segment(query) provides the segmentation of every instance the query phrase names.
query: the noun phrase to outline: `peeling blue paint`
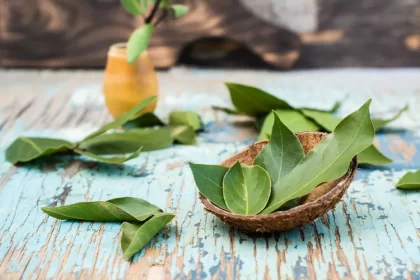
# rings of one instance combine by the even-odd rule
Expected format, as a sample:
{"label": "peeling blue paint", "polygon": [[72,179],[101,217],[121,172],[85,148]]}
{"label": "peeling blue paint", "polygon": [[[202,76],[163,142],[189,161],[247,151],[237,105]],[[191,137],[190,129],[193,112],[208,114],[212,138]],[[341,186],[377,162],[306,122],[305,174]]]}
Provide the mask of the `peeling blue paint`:
{"label": "peeling blue paint", "polygon": [[[395,162],[385,167],[371,167],[359,170],[347,193],[334,209],[312,223],[289,231],[271,234],[248,234],[231,228],[212,215],[203,211],[187,161],[216,164],[255,141],[257,132],[252,128],[236,126],[229,116],[211,111],[207,104],[228,104],[227,94],[223,97],[204,92],[178,91],[171,87],[165,91],[158,113],[163,116],[173,108],[193,109],[201,113],[205,126],[205,132],[201,133],[198,146],[177,145],[163,150],[143,153],[139,158],[119,166],[98,163],[84,158],[65,156],[14,168],[4,161],[4,149],[19,135],[40,135],[78,140],[98,126],[97,119],[86,121],[91,127],[70,127],[65,124],[49,128],[47,124],[33,127],[27,126],[34,121],[23,114],[14,126],[4,125],[0,132],[0,275],[26,279],[34,277],[52,279],[63,277],[76,278],[146,278],[148,269],[163,266],[164,276],[174,279],[250,279],[325,278],[386,279],[420,279],[420,218],[418,210],[419,191],[407,192],[395,189],[394,185],[405,171],[420,167],[420,116],[415,107],[395,125],[407,130],[387,129],[377,135],[378,145]],[[343,98],[351,91],[338,115],[343,115],[353,110],[369,96],[374,98],[373,110],[377,114],[398,108],[398,104],[408,102],[415,105],[418,99],[419,79],[413,89],[393,95],[378,90],[370,91],[367,87],[407,86],[407,82],[394,83],[384,79],[384,85],[373,83],[363,75],[331,79],[332,72],[280,73],[250,73],[249,77],[259,76],[258,83],[291,101],[296,106],[311,104],[320,108],[328,108],[337,99]],[[121,196],[141,197],[177,215],[174,221],[129,262],[123,261],[119,245],[119,223],[60,222],[45,216],[40,209],[41,206],[70,204],[79,201],[104,200]],[[77,85],[73,91],[81,93],[72,99],[72,110],[93,106],[94,111],[103,112],[103,103],[93,104],[101,77],[99,73],[90,80],[88,73],[82,73],[87,86]],[[225,79],[228,72],[197,70],[189,74],[195,79],[217,78]],[[53,88],[40,94],[46,103],[69,92]],[[14,111],[8,111],[0,103],[0,119]],[[0,90],[0,99],[9,96],[6,90]],[[86,103],[80,102],[85,93],[90,101]],[[351,86],[360,87],[360,91],[352,91]],[[205,108],[200,100],[208,100]],[[341,70],[348,75],[353,70]],[[67,107],[58,114],[66,114]],[[69,79],[65,74],[59,79]]]}

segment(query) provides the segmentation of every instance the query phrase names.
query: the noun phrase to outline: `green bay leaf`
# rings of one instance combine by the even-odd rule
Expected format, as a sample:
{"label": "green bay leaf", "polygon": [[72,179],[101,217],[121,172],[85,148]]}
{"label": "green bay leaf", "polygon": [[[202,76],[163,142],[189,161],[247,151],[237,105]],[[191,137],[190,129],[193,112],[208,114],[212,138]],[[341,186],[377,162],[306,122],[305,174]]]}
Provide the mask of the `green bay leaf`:
{"label": "green bay leaf", "polygon": [[295,109],[283,100],[276,97],[260,89],[250,86],[232,83],[225,83],[230,93],[231,100],[237,111],[242,112],[248,115],[253,116],[260,116],[268,114],[273,110],[278,109]]}
{"label": "green bay leaf", "polygon": [[141,250],[150,240],[166,226],[175,216],[174,214],[166,213],[162,213],[160,214],[155,214],[152,218],[141,224],[137,224],[125,222],[121,225],[121,248],[123,252],[124,258],[128,260],[132,258],[134,254]]}
{"label": "green bay leaf", "polygon": [[[333,131],[338,124],[342,120],[329,112],[325,112],[317,110],[311,109],[301,109],[302,113],[309,118],[313,120],[317,123],[323,128],[327,131]],[[382,119],[372,118],[372,122],[376,131],[382,129],[389,123],[399,118],[402,114],[404,112],[408,110],[408,105],[401,109],[392,117],[388,119]]]}
{"label": "green bay leaf", "polygon": [[162,127],[160,128],[155,128],[131,129],[123,132],[104,134],[95,137],[82,142],[79,144],[79,148],[85,151],[102,155],[116,154],[133,153],[142,147],[142,151],[149,151],[167,148],[173,144],[172,133],[172,129],[169,127]]}
{"label": "green bay leaf", "polygon": [[169,115],[169,125],[174,126],[186,125],[191,127],[196,131],[201,129],[202,127],[202,122],[200,117],[196,112],[188,111],[172,111]]}
{"label": "green bay leaf", "polygon": [[304,156],[304,150],[299,140],[294,133],[283,124],[277,113],[274,113],[274,124],[272,128],[271,138],[268,143],[263,148],[255,159],[253,164],[260,166],[266,170],[270,176],[273,186],[281,178],[289,173],[301,160]]}
{"label": "green bay leaf", "polygon": [[[323,112],[306,109],[301,111],[308,117],[312,119],[327,131],[333,131],[338,124],[341,120],[341,119],[327,112]],[[380,152],[377,148],[372,145],[357,155],[359,163],[363,164],[378,165],[386,165],[392,163],[392,160],[387,157]]]}
{"label": "green bay leaf", "polygon": [[378,131],[382,129],[389,123],[399,118],[402,114],[403,113],[409,109],[408,103],[407,105],[398,111],[397,112],[394,116],[388,119],[384,119],[372,118],[372,122],[375,128],[375,131]]}
{"label": "green bay leaf", "polygon": [[309,193],[320,184],[341,177],[347,172],[350,163],[353,157],[371,145],[374,138],[374,128],[370,118],[369,107],[372,100],[368,100],[364,105],[341,121],[334,131],[318,143],[302,160],[289,174],[279,180],[273,187],[271,196],[267,206],[261,213],[267,214],[276,210],[289,201],[296,198],[301,197]]}
{"label": "green bay leaf", "polygon": [[34,137],[18,137],[6,150],[6,160],[14,164],[18,163],[27,162],[41,157],[72,150],[75,145],[65,140],[57,139]]}
{"label": "green bay leaf", "polygon": [[182,125],[178,126],[176,126],[171,128],[171,135],[173,139],[174,140],[179,143],[186,145],[193,145],[197,143],[197,138],[195,130],[190,126]]}
{"label": "green bay leaf", "polygon": [[[307,118],[298,111],[294,110],[278,109],[274,111],[278,116],[282,122],[287,128],[293,132],[312,131],[316,131],[320,129],[320,128],[316,123],[311,120]],[[271,138],[271,131],[273,126],[274,120],[274,113],[272,112],[266,116],[263,123],[258,140],[263,140]]]}
{"label": "green bay leaf", "polygon": [[336,101],[331,109],[327,110],[328,112],[333,113],[334,113],[340,109],[342,105],[342,102],[340,101]]}
{"label": "green bay leaf", "polygon": [[175,18],[179,18],[183,16],[187,13],[189,9],[188,6],[181,4],[172,4],[170,7],[171,10]]}
{"label": "green bay leaf", "polygon": [[116,198],[106,201],[114,205],[125,212],[129,214],[139,221],[143,221],[147,219],[151,216],[163,211],[160,208],[153,204],[145,200],[139,198],[131,197],[119,197],[121,198]]}
{"label": "green bay leaf", "polygon": [[223,178],[228,170],[229,169],[223,166],[215,165],[195,164],[190,162],[189,165],[192,171],[194,178],[196,184],[201,194],[203,195],[213,203],[223,209],[228,210],[223,197]]}
{"label": "green bay leaf", "polygon": [[133,32],[130,37],[127,43],[127,61],[130,63],[134,63],[141,54],[142,52],[146,50],[149,44],[150,39],[153,32],[154,28],[153,24],[149,23],[143,25]]}
{"label": "green bay leaf", "polygon": [[139,156],[143,148],[139,148],[137,151],[128,156],[124,157],[125,156],[111,157],[106,157],[100,156],[91,152],[82,150],[80,149],[75,149],[74,151],[79,154],[96,160],[101,162],[113,164],[120,164],[135,158]]}
{"label": "green bay leaf", "polygon": [[228,114],[233,115],[245,115],[245,113],[240,112],[234,109],[229,108],[225,107],[217,106],[212,106],[212,109],[216,111],[221,111]]}
{"label": "green bay leaf", "polygon": [[117,198],[106,201],[86,202],[81,202],[64,206],[54,207],[43,207],[41,208],[43,212],[52,217],[62,220],[75,220],[101,222],[119,222],[123,221],[136,222],[140,222],[145,220],[156,213],[160,213],[161,209],[145,200],[139,198],[129,197],[120,197],[122,198]]}
{"label": "green bay leaf", "polygon": [[102,134],[110,130],[119,128],[121,127],[129,121],[139,114],[148,106],[154,102],[157,98],[157,96],[152,96],[143,100],[137,104],[132,108],[113,121],[101,127],[101,128],[85,137],[83,141],[85,141],[92,138]]}
{"label": "green bay leaf", "polygon": [[128,12],[133,15],[139,15],[145,12],[145,10],[143,6],[141,5],[139,0],[121,0],[121,3],[124,9]]}
{"label": "green bay leaf", "polygon": [[228,208],[232,213],[246,215],[250,215],[257,214],[264,209],[269,199],[271,191],[271,184],[270,177],[266,170],[259,166],[250,166],[242,165],[238,162],[228,170],[223,180],[223,197]]}
{"label": "green bay leaf", "polygon": [[358,160],[359,164],[367,164],[379,166],[386,165],[392,163],[392,160],[384,155],[373,145],[372,145],[367,148],[358,154]]}
{"label": "green bay leaf", "polygon": [[323,112],[330,113],[330,114],[334,113],[340,109],[342,105],[342,102],[340,101],[336,101],[331,108],[326,110],[322,109],[310,108],[306,107],[300,108],[298,109],[302,111],[304,110],[315,111],[319,112]]}
{"label": "green bay leaf", "polygon": [[124,129],[141,128],[146,128],[158,126],[164,126],[164,124],[154,113],[150,112],[148,112],[128,121],[128,122],[123,125]]}
{"label": "green bay leaf", "polygon": [[342,120],[328,112],[324,112],[316,110],[308,109],[302,109],[301,112],[307,117],[311,119],[324,129],[329,132],[333,131],[340,122]]}
{"label": "green bay leaf", "polygon": [[415,190],[420,190],[420,170],[417,170],[413,172],[409,172],[405,173],[403,177],[397,182],[396,186],[398,189]]}

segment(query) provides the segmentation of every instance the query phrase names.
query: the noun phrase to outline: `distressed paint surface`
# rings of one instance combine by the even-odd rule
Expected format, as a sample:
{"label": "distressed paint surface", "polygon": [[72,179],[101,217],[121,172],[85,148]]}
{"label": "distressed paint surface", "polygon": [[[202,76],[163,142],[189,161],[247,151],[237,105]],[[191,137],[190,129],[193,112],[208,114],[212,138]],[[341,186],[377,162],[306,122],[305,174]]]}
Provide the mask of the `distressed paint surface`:
{"label": "distressed paint surface", "polygon": [[[68,157],[55,161],[36,163],[17,168],[4,161],[4,149],[19,135],[59,137],[76,141],[110,119],[101,97],[102,71],[80,71],[64,72],[0,70],[0,276],[7,279],[123,279],[278,279],[420,279],[420,191],[405,192],[395,189],[394,185],[405,171],[420,167],[420,69],[307,71],[289,73],[193,70],[180,68],[160,74],[161,97],[157,113],[164,118],[170,110],[177,108],[196,110],[203,116],[205,127],[197,146],[176,146],[163,150],[143,153],[140,157],[124,165],[116,166]],[[395,162],[387,167],[360,170],[342,201],[331,211],[311,224],[285,232],[264,235],[244,233],[231,228],[204,210],[197,197],[197,192],[187,161],[217,163],[255,141],[257,134],[244,118],[235,118],[209,110],[210,105],[229,105],[228,95],[222,84],[225,80],[256,85],[287,99],[291,104],[327,108],[337,100],[345,99],[339,115],[349,113],[371,96],[374,100],[372,110],[376,116],[385,116],[409,102],[410,110],[377,137],[377,145]],[[60,222],[46,216],[40,210],[40,206],[69,204],[81,201],[104,200],[121,196],[135,196],[143,198],[177,215],[173,222],[130,262],[123,260],[119,245],[119,223]]]}

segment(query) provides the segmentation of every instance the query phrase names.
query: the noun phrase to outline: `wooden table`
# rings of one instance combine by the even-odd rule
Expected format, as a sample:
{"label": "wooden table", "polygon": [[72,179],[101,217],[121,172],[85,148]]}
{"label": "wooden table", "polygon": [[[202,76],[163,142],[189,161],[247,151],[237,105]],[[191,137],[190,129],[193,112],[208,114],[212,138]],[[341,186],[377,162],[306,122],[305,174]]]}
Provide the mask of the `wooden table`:
{"label": "wooden table", "polygon": [[[394,185],[406,170],[420,168],[420,76],[420,69],[305,71],[299,72],[211,71],[180,68],[160,73],[161,99],[157,113],[164,118],[173,108],[198,110],[206,126],[197,146],[176,146],[163,150],[143,153],[139,158],[118,166],[66,157],[57,162],[47,162],[16,167],[4,161],[4,150],[19,135],[58,137],[76,141],[110,119],[101,96],[102,71],[42,71],[0,70],[0,274],[2,279],[199,279],[290,279],[294,278],[325,279],[420,279],[420,191],[405,192],[394,189]],[[229,98],[222,82],[227,80],[257,85],[287,99],[291,104],[328,108],[334,101],[344,99],[344,105],[339,114],[349,113],[369,97],[373,98],[372,112],[378,116],[387,116],[408,102],[411,110],[393,123],[385,133],[377,135],[377,145],[395,161],[389,167],[359,170],[356,178],[341,202],[330,212],[311,224],[285,232],[265,235],[244,233],[229,227],[210,214],[205,213],[197,197],[197,191],[187,161],[217,163],[256,140],[256,132],[244,120],[213,112],[209,105],[229,105]],[[39,207],[53,204],[62,205],[82,201],[103,200],[123,196],[142,197],[168,211],[177,213],[176,219],[130,262],[123,260],[119,245],[119,223],[60,222],[43,214]]]}

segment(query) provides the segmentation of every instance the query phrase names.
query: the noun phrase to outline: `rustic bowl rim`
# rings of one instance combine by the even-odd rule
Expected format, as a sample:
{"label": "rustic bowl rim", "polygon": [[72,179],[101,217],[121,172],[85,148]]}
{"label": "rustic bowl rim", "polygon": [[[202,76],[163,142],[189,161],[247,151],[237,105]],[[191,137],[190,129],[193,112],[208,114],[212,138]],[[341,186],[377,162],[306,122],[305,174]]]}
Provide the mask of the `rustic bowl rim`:
{"label": "rustic bowl rim", "polygon": [[[319,197],[314,201],[299,205],[290,209],[283,211],[277,211],[267,214],[246,215],[236,214],[227,211],[221,208],[214,204],[204,196],[200,192],[200,199],[206,208],[219,215],[222,215],[226,217],[230,217],[239,220],[253,221],[254,220],[265,221],[263,220],[271,221],[274,219],[290,217],[292,215],[296,215],[317,205],[329,200],[329,199],[334,197],[337,193],[346,191],[346,182],[349,180],[353,180],[354,176],[357,171],[358,163],[357,156],[352,158],[350,163],[349,168],[345,174],[341,177],[334,180],[341,180],[333,188],[326,193]],[[269,141],[263,139],[262,141],[258,141],[250,145],[243,149],[239,152],[231,156],[232,157],[256,144]],[[328,133],[320,132],[301,132],[295,134],[307,134],[311,133],[316,134],[328,135]],[[231,157],[224,160],[225,161]]]}

